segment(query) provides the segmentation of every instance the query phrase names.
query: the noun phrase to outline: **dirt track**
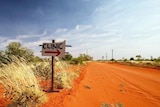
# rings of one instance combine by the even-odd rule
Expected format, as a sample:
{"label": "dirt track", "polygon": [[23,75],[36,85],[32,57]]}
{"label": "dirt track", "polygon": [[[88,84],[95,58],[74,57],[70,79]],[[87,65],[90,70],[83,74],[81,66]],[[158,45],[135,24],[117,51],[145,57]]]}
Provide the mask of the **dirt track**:
{"label": "dirt track", "polygon": [[116,64],[103,63],[93,62],[95,63],[90,63],[86,68],[86,73],[83,79],[75,90],[65,97],[63,102],[63,106],[66,107],[99,107],[101,106],[103,102],[105,102],[112,105],[120,101],[123,105],[123,107],[160,107],[160,70],[146,68],[134,67]]}

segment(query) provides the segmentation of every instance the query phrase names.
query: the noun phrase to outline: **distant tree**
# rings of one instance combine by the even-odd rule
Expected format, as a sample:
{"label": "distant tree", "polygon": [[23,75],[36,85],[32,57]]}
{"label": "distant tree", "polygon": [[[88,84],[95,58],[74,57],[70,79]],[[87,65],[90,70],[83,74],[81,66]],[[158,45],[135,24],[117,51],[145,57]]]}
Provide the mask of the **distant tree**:
{"label": "distant tree", "polygon": [[124,62],[128,60],[127,58],[123,57],[122,58],[122,59]]}
{"label": "distant tree", "polygon": [[84,54],[80,54],[77,58],[72,58],[70,61],[71,64],[83,64],[83,61],[89,61],[94,60],[92,59],[94,58],[89,55]]}
{"label": "distant tree", "polygon": [[72,59],[72,55],[70,54],[66,54],[64,58],[62,58],[62,60],[69,61]]}
{"label": "distant tree", "polygon": [[115,61],[115,59],[111,59],[111,61]]}
{"label": "distant tree", "polygon": [[136,55],[137,60],[140,60],[141,59],[141,55]]}
{"label": "distant tree", "polygon": [[154,58],[153,61],[160,62],[160,57],[156,58]]}
{"label": "distant tree", "polygon": [[91,55],[84,54],[80,54],[78,58],[79,59],[83,61],[88,61],[93,60],[93,57],[89,56]]}
{"label": "distant tree", "polygon": [[17,42],[13,42],[9,43],[7,47],[5,48],[7,48],[6,53],[6,54],[11,55],[19,56],[20,54],[20,49],[21,51],[20,47],[21,49],[21,43]]}
{"label": "distant tree", "polygon": [[21,43],[17,42],[13,42],[9,43],[7,47],[5,48],[7,48],[5,52],[7,54],[5,55],[11,56],[9,55],[13,55],[17,57],[22,57],[26,59],[28,61],[33,61],[34,57],[33,51],[32,50],[22,46]]}
{"label": "distant tree", "polygon": [[132,58],[131,56],[130,60],[134,60],[133,56]]}
{"label": "distant tree", "polygon": [[159,58],[158,56],[157,61],[160,62],[160,57]]}
{"label": "distant tree", "polygon": [[83,64],[83,61],[81,59],[77,58],[72,58],[70,62],[70,64]]}

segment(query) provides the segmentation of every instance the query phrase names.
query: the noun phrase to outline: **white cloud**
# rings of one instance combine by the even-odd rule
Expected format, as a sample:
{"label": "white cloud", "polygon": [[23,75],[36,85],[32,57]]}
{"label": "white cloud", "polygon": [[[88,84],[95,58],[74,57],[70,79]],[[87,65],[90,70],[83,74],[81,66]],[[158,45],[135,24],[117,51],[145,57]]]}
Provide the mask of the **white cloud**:
{"label": "white cloud", "polygon": [[55,33],[63,33],[67,31],[67,29],[65,28],[61,29],[57,29]]}
{"label": "white cloud", "polygon": [[1,48],[0,49],[3,50],[4,50],[6,46],[6,41],[9,39],[6,37],[0,36],[0,46]]}
{"label": "white cloud", "polygon": [[9,38],[1,36],[0,37],[0,43],[7,40]]}
{"label": "white cloud", "polygon": [[97,7],[94,12],[95,13],[104,11],[108,9],[108,6],[107,8],[105,7]]}
{"label": "white cloud", "polygon": [[37,37],[42,37],[47,35],[47,31],[45,29],[44,32],[40,34],[36,34],[28,35],[21,35],[17,36],[17,39],[24,39]]}
{"label": "white cloud", "polygon": [[80,32],[88,30],[92,28],[92,25],[78,25],[74,28],[76,29],[73,29],[73,33],[74,32],[80,31]]}

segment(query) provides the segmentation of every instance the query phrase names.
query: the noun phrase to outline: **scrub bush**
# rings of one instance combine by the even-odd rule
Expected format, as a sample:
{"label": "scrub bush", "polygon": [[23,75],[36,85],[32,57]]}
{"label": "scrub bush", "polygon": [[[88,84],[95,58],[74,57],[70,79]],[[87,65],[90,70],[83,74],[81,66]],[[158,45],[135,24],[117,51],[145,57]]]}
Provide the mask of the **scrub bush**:
{"label": "scrub bush", "polygon": [[10,99],[10,103],[9,107],[35,107],[46,101],[46,97],[44,92],[42,91],[34,74],[30,66],[27,65],[24,59],[20,59],[20,60],[15,57],[13,57],[12,60],[12,62],[6,65],[2,65],[4,66],[0,68],[0,84],[2,84],[3,85],[5,90],[4,97]]}

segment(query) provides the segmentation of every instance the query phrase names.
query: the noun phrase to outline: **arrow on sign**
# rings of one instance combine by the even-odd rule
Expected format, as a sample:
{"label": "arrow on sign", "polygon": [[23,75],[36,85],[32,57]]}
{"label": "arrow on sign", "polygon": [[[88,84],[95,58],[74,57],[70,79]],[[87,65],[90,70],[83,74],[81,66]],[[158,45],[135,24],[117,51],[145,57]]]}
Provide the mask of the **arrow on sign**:
{"label": "arrow on sign", "polygon": [[53,54],[51,53],[56,54],[57,57],[60,53],[60,52],[57,48],[57,51],[45,51],[45,53],[50,53]]}

